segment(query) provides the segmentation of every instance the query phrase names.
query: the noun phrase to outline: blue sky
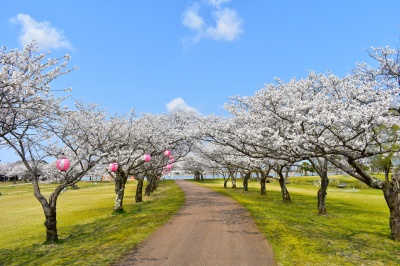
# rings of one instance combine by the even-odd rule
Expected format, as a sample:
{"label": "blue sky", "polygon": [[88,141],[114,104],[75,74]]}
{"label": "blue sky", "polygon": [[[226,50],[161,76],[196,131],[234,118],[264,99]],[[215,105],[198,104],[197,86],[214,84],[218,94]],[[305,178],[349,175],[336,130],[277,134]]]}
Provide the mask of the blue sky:
{"label": "blue sky", "polygon": [[137,113],[163,113],[176,106],[185,106],[196,109],[202,114],[223,114],[223,105],[231,95],[252,95],[265,84],[274,82],[273,78],[278,77],[286,81],[293,77],[305,77],[309,69],[318,72],[330,71],[342,77],[358,62],[371,61],[364,49],[373,46],[398,46],[400,33],[400,0],[329,1],[201,0],[190,1],[186,0],[165,1],[161,0],[80,1],[72,0],[66,1],[38,0],[28,1],[4,1],[0,10],[0,46],[19,48],[30,39],[36,38],[43,51],[51,51],[53,57],[67,53],[72,56],[71,66],[75,65],[80,68],[53,83],[52,88],[72,87],[74,98],[99,103],[111,113],[126,113],[133,107]]}
{"label": "blue sky", "polygon": [[[365,49],[371,46],[388,46],[398,47],[400,43],[400,1],[396,0],[352,0],[321,1],[211,0],[176,0],[172,1],[158,0],[123,0],[115,1],[73,0],[65,1],[43,0],[3,1],[0,11],[0,46],[18,49],[35,37],[44,52],[51,51],[53,58],[67,53],[72,56],[71,67],[75,65],[80,69],[62,77],[52,84],[53,89],[72,87],[74,97],[89,102],[98,102],[111,113],[125,113],[134,108],[137,113],[163,113],[177,106],[195,109],[202,114],[223,114],[223,104],[233,95],[252,95],[265,84],[273,82],[275,76],[287,81],[293,77],[306,77],[308,69],[318,72],[330,71],[342,77],[358,62],[371,62]],[[7,152],[2,151],[0,161],[12,161],[16,159]]]}

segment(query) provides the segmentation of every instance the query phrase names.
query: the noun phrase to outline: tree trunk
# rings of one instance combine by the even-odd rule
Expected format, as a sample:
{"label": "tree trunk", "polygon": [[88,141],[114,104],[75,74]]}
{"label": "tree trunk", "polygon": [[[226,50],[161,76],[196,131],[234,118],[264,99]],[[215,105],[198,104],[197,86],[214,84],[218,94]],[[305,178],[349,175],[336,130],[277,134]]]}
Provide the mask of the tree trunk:
{"label": "tree trunk", "polygon": [[390,216],[389,221],[391,232],[392,238],[396,241],[400,241],[400,172],[398,169],[393,176],[391,182],[386,182],[383,188],[384,196],[390,211]]}
{"label": "tree trunk", "polygon": [[278,171],[280,187],[281,187],[281,191],[283,200],[283,202],[287,203],[291,203],[291,200],[290,195],[286,187],[286,181],[284,176],[282,172],[282,167],[279,167]]}
{"label": "tree trunk", "polygon": [[325,215],[327,214],[326,203],[327,189],[329,184],[329,180],[326,174],[325,176],[321,176],[321,186],[319,190],[318,191],[318,214],[321,215]]}
{"label": "tree trunk", "polygon": [[320,177],[321,181],[321,186],[317,193],[318,203],[318,214],[321,215],[326,215],[327,213],[326,203],[327,191],[329,183],[328,172],[328,161],[324,158],[313,158],[309,160],[312,166],[316,171]]}
{"label": "tree trunk", "polygon": [[114,206],[114,212],[119,212],[123,211],[123,202],[125,187],[127,180],[127,173],[123,172],[123,171],[118,169],[116,173],[115,182],[115,192],[116,196]]}
{"label": "tree trunk", "polygon": [[147,177],[148,182],[145,189],[145,196],[150,196],[151,192],[152,192],[152,188],[154,179],[153,177]]}
{"label": "tree trunk", "polygon": [[227,179],[224,174],[224,188],[227,188],[227,184],[230,178],[228,174],[228,176]]}
{"label": "tree trunk", "polygon": [[233,176],[231,179],[232,184],[232,188],[236,188],[236,176]]}
{"label": "tree trunk", "polygon": [[49,208],[45,210],[45,217],[46,219],[44,224],[46,228],[46,242],[51,243],[58,241],[57,224],[57,220],[56,209],[54,208]]}
{"label": "tree trunk", "polygon": [[251,172],[249,172],[245,174],[243,178],[243,181],[244,191],[248,191],[248,180],[249,180],[251,176]]}
{"label": "tree trunk", "polygon": [[194,174],[194,179],[196,180],[200,180],[200,172],[197,172],[197,170]]}
{"label": "tree trunk", "polygon": [[61,190],[65,188],[64,186],[57,187],[55,191],[51,194],[48,202],[46,199],[41,193],[37,178],[32,178],[32,182],[34,190],[34,194],[37,199],[40,203],[44,212],[45,220],[44,224],[46,228],[46,243],[53,243],[58,241],[57,222],[57,217],[56,206],[58,195],[60,194]]}
{"label": "tree trunk", "polygon": [[158,177],[154,177],[153,180],[151,188],[151,190],[152,194],[155,190],[157,190],[159,179]]}
{"label": "tree trunk", "polygon": [[137,183],[138,181],[136,192],[135,198],[135,202],[138,203],[143,201],[142,196],[143,184],[144,178],[137,178]]}
{"label": "tree trunk", "polygon": [[267,175],[261,174],[260,182],[261,188],[261,193],[259,194],[264,195],[268,194],[266,192],[266,181]]}
{"label": "tree trunk", "polygon": [[231,178],[232,188],[236,188],[236,172],[235,174],[234,170],[229,170],[229,175]]}

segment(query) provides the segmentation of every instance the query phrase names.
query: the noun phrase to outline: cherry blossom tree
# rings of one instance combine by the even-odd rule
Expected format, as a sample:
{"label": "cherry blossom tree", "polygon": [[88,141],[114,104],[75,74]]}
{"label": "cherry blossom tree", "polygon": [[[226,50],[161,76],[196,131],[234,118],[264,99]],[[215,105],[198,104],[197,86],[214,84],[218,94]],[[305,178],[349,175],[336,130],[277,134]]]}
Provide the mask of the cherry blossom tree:
{"label": "cherry blossom tree", "polygon": [[398,76],[387,77],[383,76],[398,69],[397,65],[387,60],[382,60],[389,63],[383,66],[390,65],[391,71],[379,70],[373,71],[363,65],[359,70],[343,78],[337,77],[329,73],[325,75],[310,72],[308,77],[300,80],[294,79],[287,83],[278,80],[277,84],[269,84],[252,97],[237,97],[233,98],[235,102],[228,105],[228,110],[247,125],[246,129],[235,129],[241,145],[235,144],[236,148],[240,148],[250,156],[256,157],[267,156],[279,159],[310,160],[325,184],[319,192],[319,208],[323,214],[327,183],[327,161],[340,168],[344,171],[373,188],[382,189],[389,208],[391,212],[391,226],[393,239],[399,240],[399,205],[395,202],[398,197],[398,181],[395,176],[391,179],[381,180],[369,175],[363,170],[362,163],[365,159],[378,154],[389,154],[397,149],[399,119],[397,115],[399,95],[398,82]]}
{"label": "cherry blossom tree", "polygon": [[[71,71],[66,68],[69,54],[62,58],[45,60],[48,54],[37,54],[37,49],[35,43],[28,45],[21,51],[3,49],[0,55],[0,86],[1,90],[0,103],[1,120],[0,138],[2,147],[12,148],[20,158],[27,171],[33,186],[35,196],[42,206],[45,216],[46,242],[54,242],[58,241],[57,224],[57,214],[56,210],[58,197],[64,189],[75,184],[104,157],[101,147],[109,144],[109,132],[113,129],[106,120],[107,115],[96,106],[77,103],[74,110],[60,108],[60,104],[65,97],[55,97],[50,89],[50,83],[58,77]],[[67,155],[71,163],[71,168],[61,173],[56,171],[55,163],[45,163],[58,158],[62,154]],[[57,180],[59,184],[47,199],[42,193],[40,186],[40,179]]]}
{"label": "cherry blossom tree", "polygon": [[[109,134],[113,129],[105,120],[105,113],[99,110],[95,110],[94,106],[85,106],[78,103],[76,111],[67,111],[59,112],[53,118],[51,123],[42,124],[40,128],[36,129],[29,129],[29,134],[23,135],[11,133],[12,139],[4,137],[7,142],[16,152],[20,157],[26,168],[33,186],[35,196],[42,206],[45,215],[46,241],[55,243],[58,239],[57,224],[57,200],[61,193],[68,187],[73,186],[92,168],[101,161],[105,154],[101,151],[101,147],[109,144]],[[57,159],[60,155],[64,155],[71,161],[71,167],[63,173],[56,170],[55,161],[49,164],[43,165],[44,161]],[[47,198],[42,194],[40,186],[40,179],[57,180],[58,185],[52,193]]]}
{"label": "cherry blossom tree", "polygon": [[[118,141],[114,141],[108,152],[107,159],[103,161],[107,165],[111,162],[118,162],[118,170],[114,173],[109,173],[114,177],[116,197],[114,207],[114,212],[118,212],[123,211],[123,202],[125,187],[128,177],[133,175],[138,183],[135,199],[136,202],[142,202],[142,196],[143,182],[146,176],[150,184],[148,191],[151,191],[157,181],[157,177],[161,175],[164,167],[169,163],[171,159],[164,156],[164,151],[170,150],[175,162],[184,157],[190,148],[190,136],[183,131],[182,126],[182,120],[176,113],[156,115],[150,114],[143,114],[138,119],[134,113],[118,118],[120,121],[115,132]],[[152,158],[150,162],[146,162],[143,157],[145,154],[149,154]]]}
{"label": "cherry blossom tree", "polygon": [[12,132],[18,131],[22,134],[27,128],[34,127],[50,117],[48,115],[57,112],[59,104],[63,99],[54,97],[50,89],[50,83],[60,76],[68,73],[74,69],[67,69],[67,64],[70,57],[68,54],[61,58],[51,58],[45,60],[48,54],[38,54],[37,43],[33,42],[21,50],[16,49],[8,51],[4,46],[0,51],[0,136],[6,135]]}

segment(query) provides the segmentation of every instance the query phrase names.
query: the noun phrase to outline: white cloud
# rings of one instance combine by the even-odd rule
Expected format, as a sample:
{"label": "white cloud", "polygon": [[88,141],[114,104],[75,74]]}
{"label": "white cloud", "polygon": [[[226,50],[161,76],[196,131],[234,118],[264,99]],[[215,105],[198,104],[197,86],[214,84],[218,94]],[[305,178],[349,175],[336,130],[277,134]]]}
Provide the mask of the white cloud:
{"label": "white cloud", "polygon": [[198,113],[198,110],[186,104],[184,100],[182,98],[178,97],[165,104],[169,113],[170,112],[176,110],[182,109],[183,110],[189,111],[193,111]]}
{"label": "white cloud", "polygon": [[203,19],[199,16],[198,12],[199,6],[198,4],[194,4],[185,11],[182,16],[183,20],[182,21],[183,25],[184,25],[190,28],[190,29],[197,30],[201,29],[203,27],[204,23]]}
{"label": "white cloud", "polygon": [[195,32],[194,36],[190,38],[185,38],[185,41],[189,39],[192,43],[196,43],[201,39],[210,39],[218,41],[220,40],[227,41],[233,41],[238,38],[243,31],[243,21],[234,9],[228,8],[221,8],[222,4],[231,2],[228,0],[205,0],[206,3],[212,6],[211,11],[213,20],[207,24],[200,14],[200,3],[194,3],[185,10],[182,15],[182,24]]}
{"label": "white cloud", "polygon": [[242,21],[237,15],[236,11],[228,8],[224,8],[224,9],[217,11],[214,13],[216,20],[216,26],[207,28],[206,32],[209,37],[215,40],[221,40],[232,41],[236,39],[243,31],[242,26]]}
{"label": "white cloud", "polygon": [[206,2],[218,8],[220,8],[220,5],[224,3],[228,3],[231,1],[229,0],[206,0]]}
{"label": "white cloud", "polygon": [[41,50],[54,49],[64,48],[69,49],[74,49],[70,43],[64,35],[62,30],[59,30],[52,27],[49,22],[38,22],[28,15],[26,14],[18,14],[17,16],[11,19],[11,22],[17,24],[21,25],[22,29],[19,38],[20,44],[23,46],[30,43],[34,40],[38,43],[38,45]]}

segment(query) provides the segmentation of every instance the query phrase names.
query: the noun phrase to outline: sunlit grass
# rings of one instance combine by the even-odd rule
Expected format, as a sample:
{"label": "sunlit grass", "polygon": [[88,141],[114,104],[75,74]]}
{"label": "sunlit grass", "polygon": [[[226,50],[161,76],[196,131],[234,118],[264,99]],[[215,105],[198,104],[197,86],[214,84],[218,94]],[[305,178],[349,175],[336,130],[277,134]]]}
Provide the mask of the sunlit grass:
{"label": "sunlit grass", "polygon": [[[389,212],[381,191],[372,189],[340,189],[333,186],[329,188],[327,202],[328,215],[324,216],[317,215],[317,200],[316,195],[319,188],[311,183],[307,184],[306,179],[313,180],[319,177],[309,177],[305,178],[290,178],[292,184],[287,184],[293,203],[283,203],[278,182],[267,183],[267,196],[261,196],[259,185],[254,179],[249,183],[249,192],[245,192],[241,189],[223,188],[223,180],[208,179],[202,184],[235,199],[249,210],[260,228],[272,246],[277,260],[280,265],[400,265],[400,243],[390,239],[390,230],[388,222]],[[357,181],[338,176],[339,180],[346,180],[350,184]],[[242,179],[238,179],[237,186],[241,186]]]}
{"label": "sunlit grass", "polygon": [[[126,188],[124,202],[124,213],[115,215],[112,211],[115,196],[113,183],[101,182],[79,182],[79,190],[69,190],[61,195],[58,202],[58,231],[61,243],[44,245],[45,238],[44,215],[41,207],[33,195],[31,186],[14,186],[0,187],[0,214],[1,235],[0,240],[0,265],[108,265],[130,250],[158,227],[165,223],[184,204],[184,196],[182,192],[173,181],[163,181],[155,192],[149,197],[144,197],[144,203],[134,204],[134,197],[136,186],[134,182],[129,182]],[[54,185],[47,185],[42,189],[48,194],[54,189]]]}

